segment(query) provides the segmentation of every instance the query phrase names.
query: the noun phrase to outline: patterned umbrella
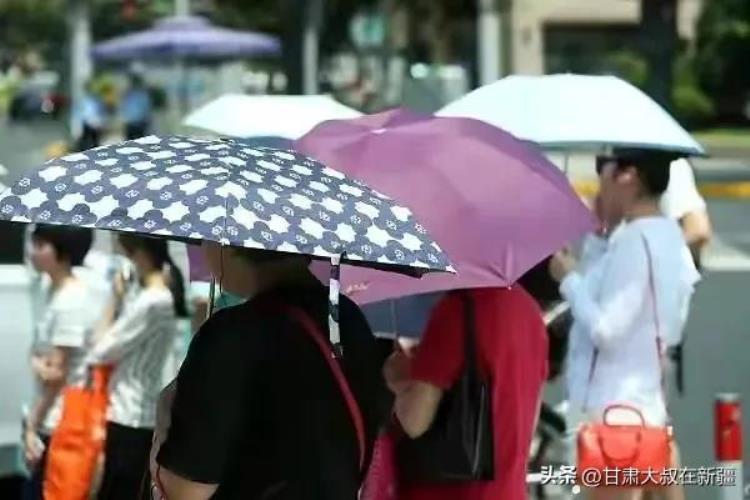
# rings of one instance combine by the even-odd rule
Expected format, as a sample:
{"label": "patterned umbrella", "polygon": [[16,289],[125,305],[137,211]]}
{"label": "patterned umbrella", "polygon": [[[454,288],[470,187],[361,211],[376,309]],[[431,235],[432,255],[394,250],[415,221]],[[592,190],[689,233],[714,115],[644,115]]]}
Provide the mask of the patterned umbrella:
{"label": "patterned umbrella", "polygon": [[[432,241],[408,209],[363,184],[294,151],[252,146],[232,140],[206,140],[176,136],[164,137],[149,136],[136,140],[90,150],[50,161],[0,194],[0,220],[68,225],[142,233],[167,237],[214,241],[228,245],[308,255],[314,257],[406,272],[453,271],[449,261],[436,243]],[[332,301],[337,302],[338,282],[332,285]],[[336,277],[339,267],[335,264],[332,276]],[[337,335],[332,330],[332,340],[338,341]]]}

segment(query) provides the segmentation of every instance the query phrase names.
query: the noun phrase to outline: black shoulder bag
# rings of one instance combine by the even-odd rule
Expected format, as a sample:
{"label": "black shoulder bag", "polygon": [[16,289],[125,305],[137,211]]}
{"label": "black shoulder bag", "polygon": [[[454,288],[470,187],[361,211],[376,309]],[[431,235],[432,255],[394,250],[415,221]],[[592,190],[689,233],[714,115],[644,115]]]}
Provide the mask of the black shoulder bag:
{"label": "black shoulder bag", "polygon": [[494,479],[494,466],[491,395],[489,385],[479,374],[474,304],[469,292],[461,292],[464,310],[464,367],[460,377],[452,387],[444,393],[432,425],[426,433],[416,439],[405,437],[398,444],[397,454],[399,478],[406,483],[432,483],[463,482]]}

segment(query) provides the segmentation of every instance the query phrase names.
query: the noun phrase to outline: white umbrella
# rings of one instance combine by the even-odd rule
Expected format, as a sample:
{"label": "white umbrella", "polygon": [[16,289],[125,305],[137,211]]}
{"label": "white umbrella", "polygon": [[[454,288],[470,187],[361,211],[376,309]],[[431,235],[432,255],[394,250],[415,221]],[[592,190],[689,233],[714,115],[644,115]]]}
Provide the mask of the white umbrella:
{"label": "white umbrella", "polygon": [[361,113],[340,103],[326,95],[248,95],[228,94],[208,103],[188,115],[183,122],[184,125],[203,129],[222,135],[245,138],[254,137],[280,137],[292,140],[296,140],[323,121],[337,119],[349,119],[359,117]]}
{"label": "white umbrella", "polygon": [[705,149],[658,104],[636,87],[616,77],[564,74],[541,76],[510,76],[477,89],[442,108],[437,114],[443,116],[465,117],[478,119],[507,130],[519,138],[535,142],[546,148],[577,149],[599,149],[609,147],[628,147],[667,150],[686,155],[705,155]]}

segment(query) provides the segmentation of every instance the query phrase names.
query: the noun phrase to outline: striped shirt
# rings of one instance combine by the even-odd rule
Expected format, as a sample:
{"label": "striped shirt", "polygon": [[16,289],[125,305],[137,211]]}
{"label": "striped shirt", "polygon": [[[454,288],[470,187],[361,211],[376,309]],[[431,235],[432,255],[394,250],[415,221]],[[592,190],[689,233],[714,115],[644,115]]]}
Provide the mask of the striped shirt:
{"label": "striped shirt", "polygon": [[110,383],[110,403],[108,420],[124,426],[151,429],[155,424],[155,413],[158,396],[163,386],[162,371],[163,364],[174,343],[177,328],[172,295],[167,288],[148,288],[140,290],[131,301],[126,302],[121,315],[93,348],[86,361],[91,364],[113,364],[114,369]]}

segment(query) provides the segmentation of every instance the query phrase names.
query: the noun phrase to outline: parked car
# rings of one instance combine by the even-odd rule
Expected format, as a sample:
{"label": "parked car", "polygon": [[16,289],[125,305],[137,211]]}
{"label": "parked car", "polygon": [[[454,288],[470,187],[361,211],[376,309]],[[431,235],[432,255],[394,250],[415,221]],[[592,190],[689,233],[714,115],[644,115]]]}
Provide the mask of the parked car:
{"label": "parked car", "polygon": [[9,116],[11,121],[23,121],[41,118],[58,118],[67,104],[67,99],[59,90],[59,76],[53,72],[40,72],[25,82],[12,98],[9,109]]}

